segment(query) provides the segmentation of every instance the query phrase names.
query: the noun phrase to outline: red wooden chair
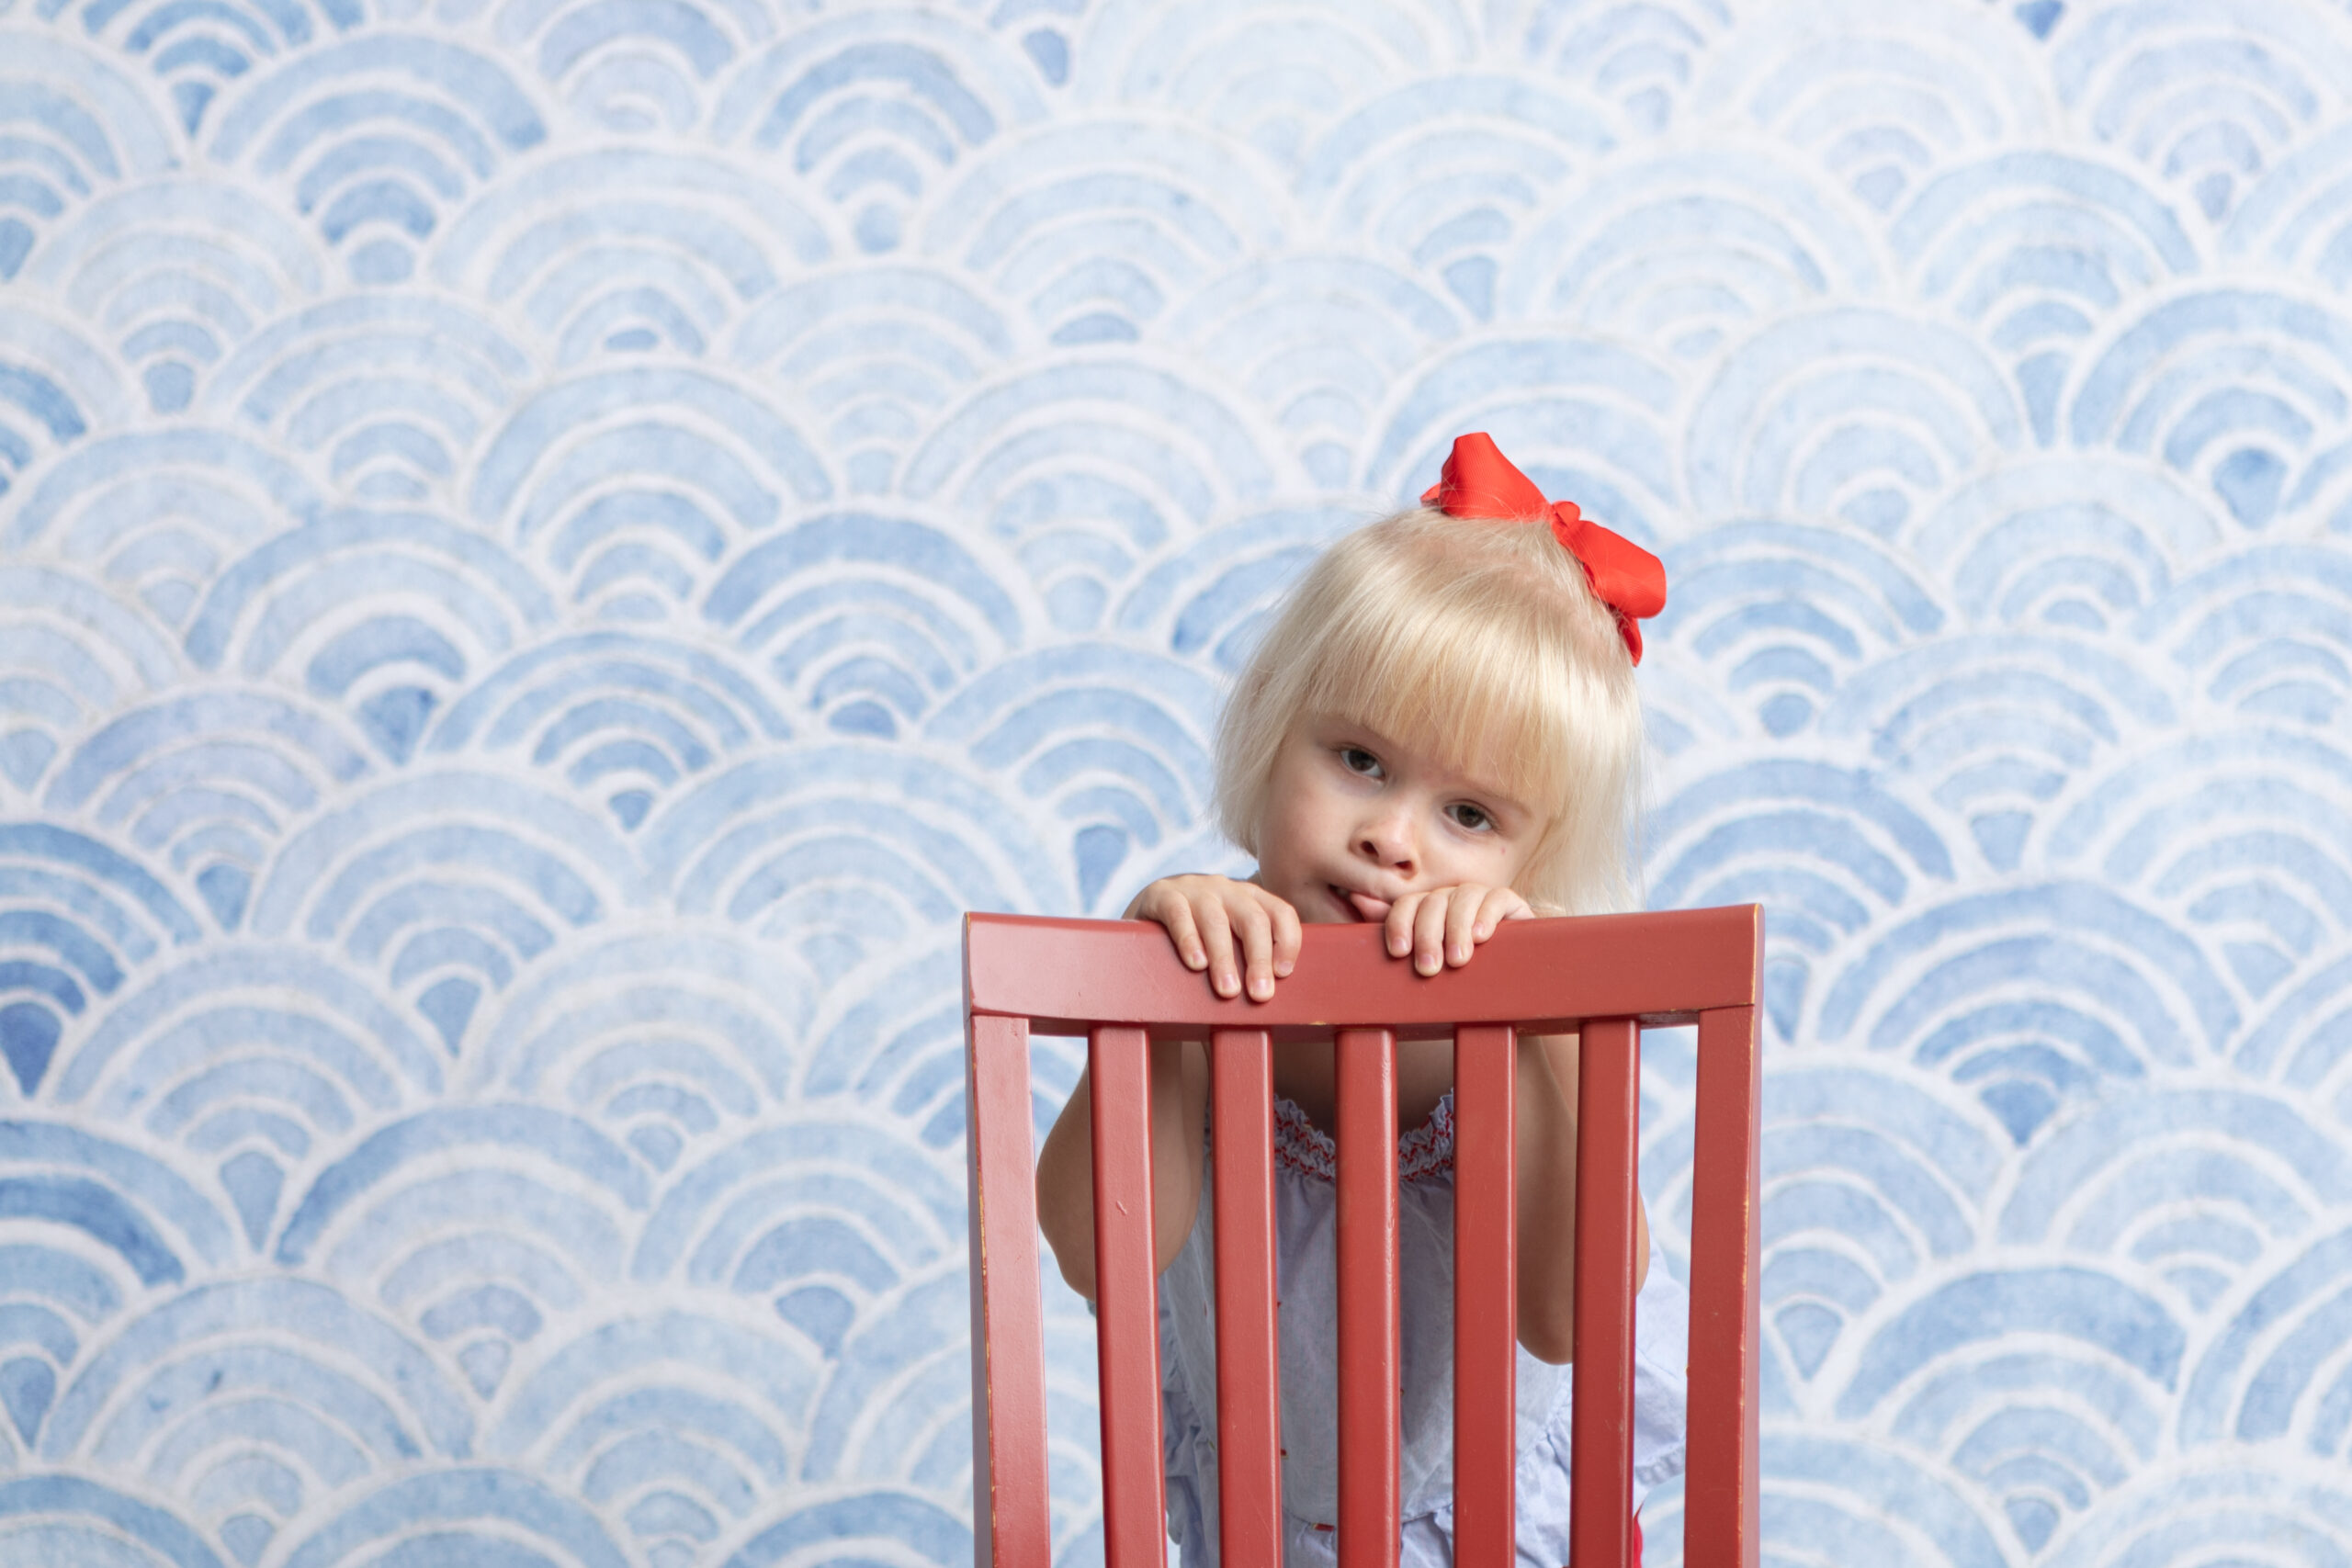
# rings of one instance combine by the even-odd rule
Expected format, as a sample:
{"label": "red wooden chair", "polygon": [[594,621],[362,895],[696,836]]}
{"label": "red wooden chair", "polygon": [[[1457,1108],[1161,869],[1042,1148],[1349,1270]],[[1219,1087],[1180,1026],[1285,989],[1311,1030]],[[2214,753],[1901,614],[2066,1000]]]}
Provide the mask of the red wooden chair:
{"label": "red wooden chair", "polygon": [[1210,1039],[1221,1553],[1227,1568],[1281,1568],[1280,1446],[1274,1275],[1272,1042],[1338,1037],[1339,1550],[1342,1568],[1394,1568],[1399,1549],[1397,1192],[1394,1043],[1397,1032],[1453,1032],[1455,1040],[1455,1561],[1464,1568],[1510,1568],[1514,1536],[1514,1032],[1581,1029],[1571,1529],[1577,1568],[1624,1568],[1629,1557],[1639,1027],[1698,1024],[1685,1560],[1706,1568],[1754,1568],[1758,1562],[1758,1000],[1761,910],[1743,908],[1507,922],[1465,968],[1425,979],[1385,953],[1377,926],[1308,926],[1295,972],[1267,1003],[1221,999],[1179,962],[1159,925],[972,914],[966,922],[977,1563],[1043,1568],[1050,1562],[1041,1284],[1027,1048],[1030,1032],[1090,1037],[1104,1540],[1109,1568],[1166,1562],[1147,1094],[1149,1037]]}

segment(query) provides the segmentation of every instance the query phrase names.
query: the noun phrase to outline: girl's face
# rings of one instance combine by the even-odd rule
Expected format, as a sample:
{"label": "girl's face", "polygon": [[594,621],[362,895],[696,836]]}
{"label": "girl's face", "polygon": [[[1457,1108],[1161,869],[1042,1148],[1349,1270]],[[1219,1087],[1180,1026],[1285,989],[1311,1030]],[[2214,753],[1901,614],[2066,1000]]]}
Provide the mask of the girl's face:
{"label": "girl's face", "polygon": [[1260,885],[1292,904],[1305,922],[1382,920],[1393,901],[1408,893],[1467,884],[1511,886],[1542,840],[1547,823],[1543,814],[1441,757],[1389,739],[1357,722],[1312,717],[1286,738],[1274,761],[1258,834]]}

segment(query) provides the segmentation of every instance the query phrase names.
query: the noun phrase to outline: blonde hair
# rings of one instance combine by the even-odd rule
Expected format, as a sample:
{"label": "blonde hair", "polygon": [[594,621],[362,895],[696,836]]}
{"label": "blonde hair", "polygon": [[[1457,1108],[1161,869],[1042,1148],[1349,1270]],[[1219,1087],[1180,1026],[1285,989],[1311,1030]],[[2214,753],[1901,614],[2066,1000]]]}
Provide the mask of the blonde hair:
{"label": "blonde hair", "polygon": [[1629,838],[1643,749],[1643,725],[1633,669],[1613,614],[1594,596],[1580,563],[1543,525],[1463,520],[1426,508],[1396,514],[1351,533],[1329,549],[1296,586],[1254,653],[1225,708],[1217,738],[1216,806],[1222,830],[1253,856],[1275,758],[1286,736],[1312,716],[1339,716],[1445,758],[1546,815],[1546,829],[1521,874],[1520,891],[1532,901],[1585,913],[1626,908],[1634,903]]}

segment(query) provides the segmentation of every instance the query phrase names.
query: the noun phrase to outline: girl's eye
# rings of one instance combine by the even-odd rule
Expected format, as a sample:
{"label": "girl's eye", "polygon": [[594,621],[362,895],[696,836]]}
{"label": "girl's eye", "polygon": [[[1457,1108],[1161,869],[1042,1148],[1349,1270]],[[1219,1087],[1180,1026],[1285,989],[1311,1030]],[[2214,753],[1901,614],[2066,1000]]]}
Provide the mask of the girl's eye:
{"label": "girl's eye", "polygon": [[1457,826],[1475,832],[1487,830],[1492,827],[1492,818],[1482,808],[1468,803],[1456,803],[1447,807],[1447,811]]}
{"label": "girl's eye", "polygon": [[1360,748],[1345,747],[1339,750],[1341,764],[1351,772],[1368,778],[1378,778],[1382,773],[1381,765],[1376,756]]}

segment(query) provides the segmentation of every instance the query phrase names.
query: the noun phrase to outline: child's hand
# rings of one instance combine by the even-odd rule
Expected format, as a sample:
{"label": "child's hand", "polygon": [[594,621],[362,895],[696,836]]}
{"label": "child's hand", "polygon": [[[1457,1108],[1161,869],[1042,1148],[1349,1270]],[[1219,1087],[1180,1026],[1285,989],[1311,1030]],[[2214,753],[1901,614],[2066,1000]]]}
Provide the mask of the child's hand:
{"label": "child's hand", "polygon": [[1255,885],[1210,874],[1188,874],[1157,880],[1145,887],[1127,908],[1125,918],[1152,919],[1163,925],[1188,969],[1207,971],[1215,994],[1227,999],[1241,993],[1245,976],[1249,997],[1261,1002],[1272,997],[1277,978],[1290,975],[1300,952],[1300,921],[1295,908],[1284,899]]}
{"label": "child's hand", "polygon": [[1447,966],[1459,967],[1468,963],[1476,944],[1488,940],[1502,920],[1534,918],[1536,913],[1525,898],[1510,888],[1467,884],[1404,895],[1389,907],[1385,920],[1386,949],[1393,958],[1411,954],[1416,972],[1428,976]]}

